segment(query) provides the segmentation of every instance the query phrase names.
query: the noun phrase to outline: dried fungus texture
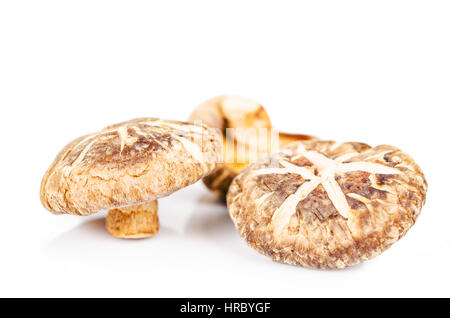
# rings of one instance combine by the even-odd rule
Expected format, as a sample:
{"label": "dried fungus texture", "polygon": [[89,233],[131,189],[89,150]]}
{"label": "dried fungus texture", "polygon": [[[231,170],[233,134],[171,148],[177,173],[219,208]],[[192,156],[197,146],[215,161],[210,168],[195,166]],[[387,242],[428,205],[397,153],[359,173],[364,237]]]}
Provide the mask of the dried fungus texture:
{"label": "dried fungus texture", "polygon": [[276,261],[305,267],[327,269],[344,268],[374,257],[389,247],[404,235],[415,222],[425,201],[427,186],[425,178],[419,167],[412,158],[395,147],[384,145],[373,147],[360,143],[338,143],[331,141],[306,141],[292,143],[277,154],[265,160],[252,164],[232,182],[227,198],[229,212],[240,234],[250,246]]}
{"label": "dried fungus texture", "polygon": [[157,216],[158,207],[157,200],[145,204],[119,208],[110,210],[107,215],[106,220],[106,228],[111,235],[116,237],[123,238],[134,239],[150,237],[157,234],[159,229],[158,214]]}
{"label": "dried fungus texture", "polygon": [[[298,134],[279,133],[272,130],[272,125],[269,117],[266,111],[262,105],[252,100],[245,98],[233,96],[221,96],[208,100],[196,108],[189,117],[189,121],[193,123],[198,122],[205,124],[209,127],[215,128],[222,132],[224,153],[223,163],[217,165],[216,169],[209,175],[203,179],[206,186],[225,200],[228,189],[232,181],[249,163],[254,162],[246,155],[251,153],[261,157],[278,150],[278,146],[283,146],[290,142],[301,140],[309,140],[314,138],[308,135]],[[273,138],[278,138],[277,142],[273,142]]]}
{"label": "dried fungus texture", "polygon": [[262,128],[271,128],[272,126],[268,115],[262,105],[250,99],[234,96],[222,96],[210,99],[197,107],[192,113],[189,118],[190,122],[200,121],[209,127],[219,129],[225,135],[226,128],[243,128],[247,127]]}
{"label": "dried fungus texture", "polygon": [[192,125],[187,123],[149,118],[141,118],[107,127],[98,132],[77,139],[68,144],[58,155],[41,182],[41,200],[45,208],[56,214],[66,213],[80,215],[89,215],[98,211],[145,203],[167,195],[197,181],[211,172],[221,157],[222,143],[220,134],[206,126]]}

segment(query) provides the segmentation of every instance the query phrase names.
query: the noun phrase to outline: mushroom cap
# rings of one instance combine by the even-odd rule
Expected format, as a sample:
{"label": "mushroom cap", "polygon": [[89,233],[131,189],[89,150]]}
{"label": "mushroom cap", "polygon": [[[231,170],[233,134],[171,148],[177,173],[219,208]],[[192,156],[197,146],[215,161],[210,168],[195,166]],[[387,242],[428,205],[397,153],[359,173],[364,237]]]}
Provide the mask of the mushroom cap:
{"label": "mushroom cap", "polygon": [[[259,158],[279,149],[273,149],[271,138],[275,137],[279,137],[278,146],[284,146],[290,142],[301,140],[306,140],[313,139],[314,137],[302,134],[292,134],[272,131],[272,125],[268,114],[262,105],[250,99],[234,96],[220,96],[208,100],[196,108],[189,117],[190,122],[199,122],[222,131],[225,157],[222,164],[218,164],[214,171],[203,179],[206,186],[211,190],[224,199],[232,180],[252,161],[245,157],[240,157],[238,149],[246,149],[244,156],[251,152],[257,154]],[[266,129],[267,134],[263,136],[258,129]]]}
{"label": "mushroom cap", "polygon": [[140,118],[109,126],[98,132],[78,138],[67,145],[58,155],[44,176],[41,185],[41,201],[45,208],[56,214],[66,213],[80,215],[89,215],[101,210],[123,207],[145,203],[170,194],[197,181],[211,172],[222,156],[222,140],[218,132],[205,126],[195,125],[176,121],[162,120],[154,118]]}
{"label": "mushroom cap", "polygon": [[276,261],[313,268],[332,269],[353,265],[378,255],[403,236],[415,222],[425,201],[427,186],[425,178],[419,167],[412,158],[395,147],[383,145],[374,148],[362,143],[338,143],[331,141],[312,140],[292,143],[273,156],[250,165],[238,176],[233,180],[227,195],[227,204],[232,219],[240,234],[253,248]]}

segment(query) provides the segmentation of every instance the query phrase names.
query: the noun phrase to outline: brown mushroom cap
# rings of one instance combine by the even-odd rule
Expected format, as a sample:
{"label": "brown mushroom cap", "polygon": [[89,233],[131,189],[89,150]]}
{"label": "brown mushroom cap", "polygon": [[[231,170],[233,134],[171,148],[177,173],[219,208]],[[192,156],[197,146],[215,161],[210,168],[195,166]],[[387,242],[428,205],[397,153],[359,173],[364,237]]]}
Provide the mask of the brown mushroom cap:
{"label": "brown mushroom cap", "polygon": [[[250,158],[239,157],[238,147],[244,147],[248,152],[257,147],[254,152],[260,157],[271,153],[278,150],[278,146],[282,147],[293,141],[306,140],[314,139],[314,137],[302,134],[292,134],[272,131],[272,125],[268,115],[263,106],[252,100],[245,98],[233,96],[220,96],[206,101],[195,109],[189,117],[189,121],[193,123],[198,122],[205,124],[210,127],[219,129],[223,133],[224,155],[224,159],[222,164],[218,164],[216,168],[210,175],[206,176],[203,180],[207,187],[224,199],[232,180],[251,162]],[[261,128],[266,129],[267,135],[262,135],[257,132]],[[278,138],[278,143],[272,143],[272,138]],[[272,149],[273,145],[277,145],[276,149]],[[228,129],[234,128],[238,130]],[[252,135],[249,133],[257,133]]]}
{"label": "brown mushroom cap", "polygon": [[305,141],[292,143],[270,158],[250,165],[232,182],[227,197],[228,209],[239,233],[253,248],[279,262],[314,268],[333,269],[353,265],[378,255],[403,236],[415,222],[425,201],[427,185],[424,175],[413,159],[395,147],[384,145],[373,148],[363,143],[338,143],[331,141]]}
{"label": "brown mushroom cap", "polygon": [[42,180],[41,189],[41,201],[45,208],[56,214],[66,213],[80,215],[89,215],[98,211],[147,203],[158,198],[166,196],[197,181],[212,171],[222,155],[222,141],[219,133],[205,126],[193,125],[182,122],[162,120],[153,118],[140,118],[107,127],[100,131],[77,139],[68,144],[58,155]]}

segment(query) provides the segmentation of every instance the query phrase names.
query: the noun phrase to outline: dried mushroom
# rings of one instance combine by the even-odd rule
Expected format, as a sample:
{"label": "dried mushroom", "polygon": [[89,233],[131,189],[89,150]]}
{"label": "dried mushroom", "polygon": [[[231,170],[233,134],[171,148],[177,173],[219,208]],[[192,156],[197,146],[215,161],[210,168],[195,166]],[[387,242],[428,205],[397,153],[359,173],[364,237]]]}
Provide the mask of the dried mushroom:
{"label": "dried mushroom", "polygon": [[112,209],[108,211],[105,224],[107,230],[112,236],[124,238],[138,238],[149,237],[157,234],[159,229],[158,214],[158,200],[154,200],[144,204]]}
{"label": "dried mushroom", "polygon": [[403,236],[415,222],[425,201],[427,186],[425,178],[419,167],[412,158],[395,147],[384,145],[373,148],[363,143],[338,143],[331,141],[318,141],[317,140],[292,143],[273,156],[250,165],[232,181],[227,197],[227,202],[230,214],[240,234],[253,248],[276,261],[305,267],[327,269],[341,268],[357,264],[381,253]]}
{"label": "dried mushroom", "polygon": [[314,139],[314,137],[308,135],[298,134],[292,134],[273,131],[269,117],[263,106],[256,102],[246,98],[231,96],[222,96],[208,100],[196,108],[189,117],[189,121],[193,123],[198,122],[221,131],[223,136],[224,152],[224,157],[221,164],[218,164],[214,171],[203,179],[206,186],[224,199],[233,178],[237,176],[249,163],[254,162],[258,158],[273,152],[293,141]]}
{"label": "dried mushroom", "polygon": [[110,126],[98,132],[77,139],[68,144],[58,155],[41,182],[41,201],[45,208],[55,214],[91,215],[101,210],[110,210],[106,222],[107,229],[113,236],[129,238],[147,237],[156,234],[158,230],[157,205],[156,199],[166,196],[197,181],[211,172],[222,155],[222,143],[220,134],[204,126],[193,125],[182,122],[162,120],[153,118],[141,118]]}

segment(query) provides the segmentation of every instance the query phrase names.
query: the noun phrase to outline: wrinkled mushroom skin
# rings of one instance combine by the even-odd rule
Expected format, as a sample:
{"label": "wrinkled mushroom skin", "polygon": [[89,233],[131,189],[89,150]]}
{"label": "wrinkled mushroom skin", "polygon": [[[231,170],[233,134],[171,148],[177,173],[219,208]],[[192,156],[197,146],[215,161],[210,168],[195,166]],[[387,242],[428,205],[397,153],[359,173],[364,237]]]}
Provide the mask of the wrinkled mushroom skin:
{"label": "wrinkled mushroom skin", "polygon": [[41,182],[41,201],[45,208],[55,214],[89,215],[100,211],[142,204],[170,194],[197,181],[211,172],[222,156],[222,143],[220,134],[216,131],[203,126],[174,121],[170,121],[151,118],[141,118],[107,127],[98,132],[77,139],[68,144],[58,155]]}
{"label": "wrinkled mushroom skin", "polygon": [[108,212],[106,219],[106,229],[112,236],[120,238],[135,239],[151,237],[157,234],[159,229],[158,214],[157,215],[158,205],[156,200],[145,204],[128,207],[113,209]]}
{"label": "wrinkled mushroom skin", "polygon": [[[263,106],[256,102],[246,98],[231,96],[222,96],[208,100],[196,108],[189,117],[189,122],[194,123],[199,122],[213,128],[220,130],[223,135],[223,140],[224,156],[227,154],[236,154],[238,145],[243,145],[247,149],[258,146],[257,154],[261,157],[278,149],[271,149],[270,142],[272,125],[269,117]],[[223,163],[217,165],[216,169],[209,175],[202,179],[206,186],[224,200],[229,187],[232,181],[250,162],[248,159],[236,158],[232,159],[223,157]],[[309,140],[315,138],[309,135],[282,133],[276,133],[279,139],[278,145],[281,147],[291,142],[302,140]],[[266,140],[261,136],[251,137],[245,134],[245,128],[264,128],[268,130],[268,142],[261,142]],[[241,135],[233,134],[237,131],[229,130],[227,135],[227,128],[244,128],[244,131],[240,131]]]}
{"label": "wrinkled mushroom skin", "polygon": [[395,147],[384,145],[373,148],[363,143],[338,143],[330,141],[316,141],[293,142],[270,158],[253,163],[232,181],[227,197],[227,205],[232,219],[239,233],[251,247],[278,262],[320,269],[335,269],[354,265],[380,254],[403,236],[415,222],[425,201],[427,185],[424,175],[412,158]]}

